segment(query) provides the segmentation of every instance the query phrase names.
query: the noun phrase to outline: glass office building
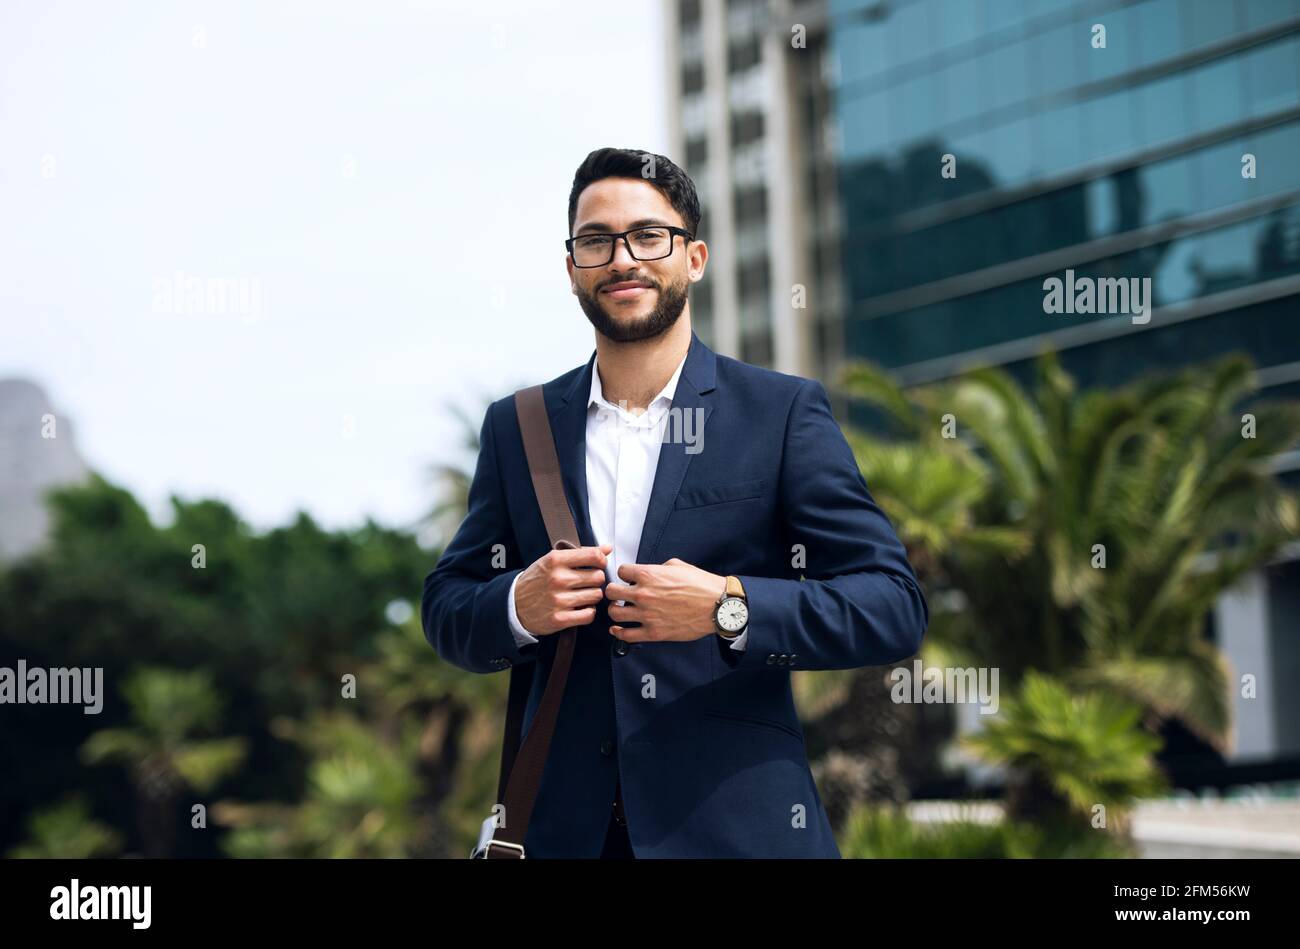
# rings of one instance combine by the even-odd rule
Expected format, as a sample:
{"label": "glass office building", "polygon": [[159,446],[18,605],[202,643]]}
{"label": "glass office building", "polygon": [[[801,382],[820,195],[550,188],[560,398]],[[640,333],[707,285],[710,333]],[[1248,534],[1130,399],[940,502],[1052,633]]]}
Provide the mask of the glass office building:
{"label": "glass office building", "polygon": [[[1013,367],[1050,344],[1085,385],[1121,383],[1136,371],[1184,364],[1237,349],[1253,355],[1271,389],[1300,395],[1300,21],[1300,0],[833,0],[831,40],[840,70],[836,92],[846,291],[843,348],[892,369],[905,383],[938,379],[984,363]],[[1043,282],[1069,270],[1079,277],[1150,278],[1154,306],[1147,323],[1115,315],[1045,314]],[[941,176],[943,155],[951,155],[956,177]]]}
{"label": "glass office building", "polygon": [[[837,65],[833,92],[842,214],[843,318],[831,349],[885,366],[907,385],[942,379],[981,365],[1000,365],[1027,382],[1036,353],[1050,346],[1084,387],[1118,385],[1138,374],[1242,352],[1254,358],[1265,398],[1300,398],[1300,0],[830,0],[828,37]],[[1236,763],[1300,760],[1300,704],[1288,682],[1300,665],[1300,560],[1260,569],[1215,607],[1209,632],[1236,669],[1266,669],[1269,702],[1235,701]],[[1046,312],[1044,280],[1150,279],[1151,309],[1142,315]],[[1274,466],[1285,481],[1300,483],[1300,457],[1280,457]]]}

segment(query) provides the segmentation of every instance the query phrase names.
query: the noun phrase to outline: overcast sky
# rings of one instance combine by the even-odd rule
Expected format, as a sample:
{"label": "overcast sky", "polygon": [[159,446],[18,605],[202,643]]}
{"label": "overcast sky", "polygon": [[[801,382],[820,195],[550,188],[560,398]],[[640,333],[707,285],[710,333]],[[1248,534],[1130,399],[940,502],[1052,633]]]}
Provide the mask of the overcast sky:
{"label": "overcast sky", "polygon": [[[585,361],[594,347],[591,327],[569,291],[563,261],[568,192],[576,166],[591,149],[607,145],[668,151],[661,11],[659,2],[284,2],[44,2],[0,7],[0,377],[32,377],[76,427],[77,448],[92,467],[134,492],[159,519],[169,495],[224,498],[259,529],[282,524],[300,507],[331,528],[357,525],[368,515],[393,526],[412,521],[435,501],[425,471],[435,461],[453,459],[460,429],[446,405],[462,404],[479,424],[484,400],[551,377]],[[234,280],[231,300],[170,293],[190,280]]]}

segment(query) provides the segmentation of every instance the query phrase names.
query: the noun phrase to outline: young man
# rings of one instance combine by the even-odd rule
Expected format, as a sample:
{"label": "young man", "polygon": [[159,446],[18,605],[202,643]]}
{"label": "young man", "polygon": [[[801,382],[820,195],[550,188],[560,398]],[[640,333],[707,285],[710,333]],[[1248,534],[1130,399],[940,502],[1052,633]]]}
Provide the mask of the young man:
{"label": "young man", "polygon": [[[516,663],[537,662],[524,720],[525,735],[536,713],[555,652],[556,632],[577,626],[575,654],[524,845],[527,857],[839,857],[839,852],[812,777],[791,691],[790,672],[887,664],[915,654],[928,624],[928,608],[900,542],[870,494],[819,382],[751,366],[709,350],[691,329],[688,286],[702,278],[709,251],[696,236],[700,213],[695,187],[685,173],[664,156],[609,147],[591,153],[577,170],[570,197],[566,264],[573,292],[595,331],[595,351],[585,364],[545,384],[544,394],[568,498],[583,547],[552,552],[531,482],[512,397],[498,400],[486,412],[467,516],[423,587],[422,619],[430,643],[447,661],[475,673],[498,672]],[[494,569],[495,545],[505,553],[505,568]]]}

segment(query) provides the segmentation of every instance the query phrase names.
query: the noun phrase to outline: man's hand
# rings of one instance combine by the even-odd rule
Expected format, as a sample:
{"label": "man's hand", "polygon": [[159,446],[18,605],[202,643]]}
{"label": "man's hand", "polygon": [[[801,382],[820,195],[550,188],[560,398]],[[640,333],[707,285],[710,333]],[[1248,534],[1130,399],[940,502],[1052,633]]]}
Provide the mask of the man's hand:
{"label": "man's hand", "polygon": [[515,586],[515,608],[520,624],[528,631],[538,636],[552,634],[570,627],[585,625],[594,621],[596,604],[603,598],[602,586],[606,583],[605,569],[608,554],[612,552],[612,545],[604,544],[599,547],[582,547],[571,549],[551,550],[533,563],[520,574]]}
{"label": "man's hand", "polygon": [[636,622],[641,624],[638,629],[612,625],[609,632],[620,639],[631,642],[652,641],[690,641],[714,634],[716,630],[713,619],[716,603],[726,588],[726,578],[701,569],[674,557],[659,565],[622,564],[617,573],[625,583],[611,582],[606,585],[603,595],[611,601],[625,600],[627,606],[609,605],[609,615],[615,623]]}

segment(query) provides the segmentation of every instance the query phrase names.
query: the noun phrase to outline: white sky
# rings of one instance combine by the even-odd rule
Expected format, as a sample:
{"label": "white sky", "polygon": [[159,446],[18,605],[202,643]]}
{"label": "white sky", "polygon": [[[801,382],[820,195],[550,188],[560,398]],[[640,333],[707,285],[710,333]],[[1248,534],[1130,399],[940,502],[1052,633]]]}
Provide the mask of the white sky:
{"label": "white sky", "polygon": [[[407,524],[435,502],[424,469],[437,460],[455,460],[460,429],[446,405],[462,404],[479,424],[484,402],[584,363],[594,346],[592,329],[569,290],[563,262],[568,192],[574,171],[589,150],[607,145],[668,152],[661,11],[659,2],[284,2],[45,2],[0,7],[0,375],[34,378],[75,428],[77,448],[91,466],[131,490],[159,518],[169,495],[224,498],[259,529],[284,523],[301,507],[330,527],[356,526],[367,514],[386,524]],[[261,293],[258,313],[158,312],[155,288],[179,272],[190,277],[244,279]],[[509,228],[523,239],[501,244],[497,228]]]}

